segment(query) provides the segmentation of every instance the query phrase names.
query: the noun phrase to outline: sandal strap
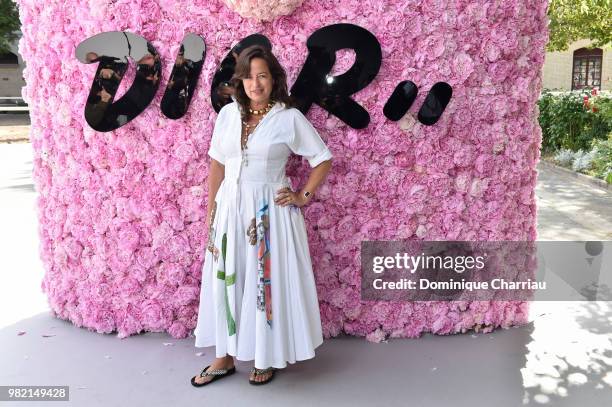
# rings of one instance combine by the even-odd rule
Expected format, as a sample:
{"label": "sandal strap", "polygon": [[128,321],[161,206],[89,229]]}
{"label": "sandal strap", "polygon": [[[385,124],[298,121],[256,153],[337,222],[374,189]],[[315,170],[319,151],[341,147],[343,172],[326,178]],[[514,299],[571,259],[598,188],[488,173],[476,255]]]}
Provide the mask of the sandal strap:
{"label": "sandal strap", "polygon": [[255,373],[255,375],[259,375],[267,373],[275,369],[276,368],[270,367],[264,369],[260,369],[253,367],[250,372],[251,373]]}
{"label": "sandal strap", "polygon": [[228,369],[220,369],[206,370],[206,368],[202,370],[202,371],[200,374],[201,377],[218,375],[222,375],[227,373],[228,371]]}

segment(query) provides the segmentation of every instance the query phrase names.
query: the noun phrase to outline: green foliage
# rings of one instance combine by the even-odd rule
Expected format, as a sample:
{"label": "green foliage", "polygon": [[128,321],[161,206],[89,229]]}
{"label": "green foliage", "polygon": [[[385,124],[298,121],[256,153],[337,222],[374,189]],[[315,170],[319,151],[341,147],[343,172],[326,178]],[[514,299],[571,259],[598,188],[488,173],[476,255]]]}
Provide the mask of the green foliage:
{"label": "green foliage", "polygon": [[609,47],[612,43],[612,0],[550,0],[548,10],[550,39],[547,45],[547,51],[562,51],[567,49],[569,44],[581,39],[589,39],[593,42],[591,47]]}
{"label": "green foliage", "polygon": [[16,32],[20,29],[19,15],[15,3],[11,0],[0,0],[0,53],[4,53],[9,51],[9,46],[17,37]]}
{"label": "green foliage", "polygon": [[592,175],[603,179],[612,184],[612,134],[611,132],[606,140],[593,140],[593,148],[594,156],[591,165],[591,171]]}
{"label": "green foliage", "polygon": [[570,150],[564,149],[562,149],[555,153],[553,160],[559,165],[565,167],[571,167],[572,164],[574,159],[574,152]]}
{"label": "green foliage", "polygon": [[575,154],[572,164],[572,170],[579,172],[585,172],[589,171],[592,167],[592,162],[595,154],[594,151],[588,151],[586,152],[582,150],[578,150]]}
{"label": "green foliage", "polygon": [[570,168],[575,171],[590,175],[605,180],[607,183],[612,184],[612,132],[608,132],[608,138],[604,140],[596,139],[592,141],[590,150],[586,151],[580,150],[574,151],[563,148],[560,149],[553,154],[549,155],[556,164],[566,168]]}
{"label": "green foliage", "polygon": [[582,150],[574,151],[565,149],[561,149],[551,156],[552,160],[558,165],[602,179],[611,184],[612,184],[612,134],[611,132],[606,140],[593,140],[591,150],[586,152]]}
{"label": "green foliage", "polygon": [[582,150],[589,151],[593,140],[606,139],[612,130],[612,98],[600,95],[592,95],[589,89],[579,92],[569,92],[558,95],[554,95],[547,91],[543,92],[538,104],[539,110],[539,122],[542,129],[542,149],[546,153],[567,149],[574,151]]}

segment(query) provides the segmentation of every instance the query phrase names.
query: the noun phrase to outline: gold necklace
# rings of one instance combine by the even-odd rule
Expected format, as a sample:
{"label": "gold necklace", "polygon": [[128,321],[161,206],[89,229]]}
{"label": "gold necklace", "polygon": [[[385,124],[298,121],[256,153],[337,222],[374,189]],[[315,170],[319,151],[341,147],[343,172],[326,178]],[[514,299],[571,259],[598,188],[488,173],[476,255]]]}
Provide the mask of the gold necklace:
{"label": "gold necklace", "polygon": [[258,110],[251,109],[249,106],[249,109],[248,109],[250,113],[256,115],[260,115],[266,113],[270,110],[273,105],[272,101],[271,101],[269,102],[268,102],[267,106],[262,109]]}
{"label": "gold necklace", "polygon": [[265,108],[259,110],[255,110],[248,108],[250,113],[258,116],[261,115],[261,116],[257,122],[253,124],[250,124],[243,120],[242,119],[242,123],[244,127],[243,131],[241,135],[241,149],[243,153],[243,160],[246,166],[248,166],[248,162],[247,155],[246,151],[248,147],[247,144],[249,136],[252,134],[262,120],[265,115],[269,112],[274,105],[274,101],[270,101]]}

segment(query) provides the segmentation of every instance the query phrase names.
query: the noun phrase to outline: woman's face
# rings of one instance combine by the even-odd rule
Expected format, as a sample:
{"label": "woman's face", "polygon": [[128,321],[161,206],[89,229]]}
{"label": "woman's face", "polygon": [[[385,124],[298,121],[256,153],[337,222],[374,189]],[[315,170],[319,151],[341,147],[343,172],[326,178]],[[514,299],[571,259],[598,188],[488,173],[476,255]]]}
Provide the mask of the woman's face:
{"label": "woman's face", "polygon": [[268,102],[272,91],[273,85],[272,77],[266,62],[263,58],[253,58],[250,63],[250,73],[249,77],[242,80],[245,92],[252,102],[258,105],[262,105]]}

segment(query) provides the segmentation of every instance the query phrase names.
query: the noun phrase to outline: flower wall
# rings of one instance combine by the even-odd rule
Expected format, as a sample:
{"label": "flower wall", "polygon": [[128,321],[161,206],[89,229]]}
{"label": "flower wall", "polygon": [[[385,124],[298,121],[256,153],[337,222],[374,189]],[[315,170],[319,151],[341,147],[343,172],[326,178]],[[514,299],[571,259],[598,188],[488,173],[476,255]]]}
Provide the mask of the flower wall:
{"label": "flower wall", "polygon": [[[418,239],[429,240],[534,240],[536,236],[536,209],[534,192],[541,134],[535,106],[541,86],[540,73],[547,39],[546,0],[494,2],[484,1],[267,1],[265,10],[258,2],[238,1],[70,1],[18,0],[23,34],[19,49],[26,61],[24,96],[31,107],[35,186],[38,193],[40,252],[46,271],[42,287],[56,316],[83,327],[123,337],[143,331],[166,331],[175,338],[187,337],[196,324],[200,278],[207,237],[205,225],[209,144],[216,115],[209,100],[213,74],[231,47],[246,36],[259,32],[270,38],[276,56],[287,71],[290,89],[307,56],[306,38],[322,26],[344,22],[358,25],[373,33],[382,46],[382,65],[375,81],[352,97],[370,113],[370,126],[356,131],[314,104],[307,115],[335,155],[333,168],[314,201],[304,208],[325,338],[344,332],[378,342],[387,337],[416,337],[425,332],[445,334],[526,323],[529,304],[522,302],[477,302],[367,303],[360,301],[360,241],[365,240]],[[154,45],[163,58],[162,85],[148,109],[128,124],[110,133],[95,132],[86,124],[83,111],[96,67],[78,62],[74,50],[80,42],[98,33],[117,30],[140,34]],[[185,117],[175,121],[161,114],[160,101],[182,39],[187,32],[203,36],[207,49],[198,88]],[[430,87],[440,80],[453,86],[452,99],[437,124],[427,127],[413,120]],[[383,105],[401,80],[412,80],[420,91],[407,116],[397,123],[383,116]],[[296,187],[305,181],[310,167],[298,157],[293,157],[287,170]],[[353,54],[343,49],[333,70],[340,74],[351,66]]]}

